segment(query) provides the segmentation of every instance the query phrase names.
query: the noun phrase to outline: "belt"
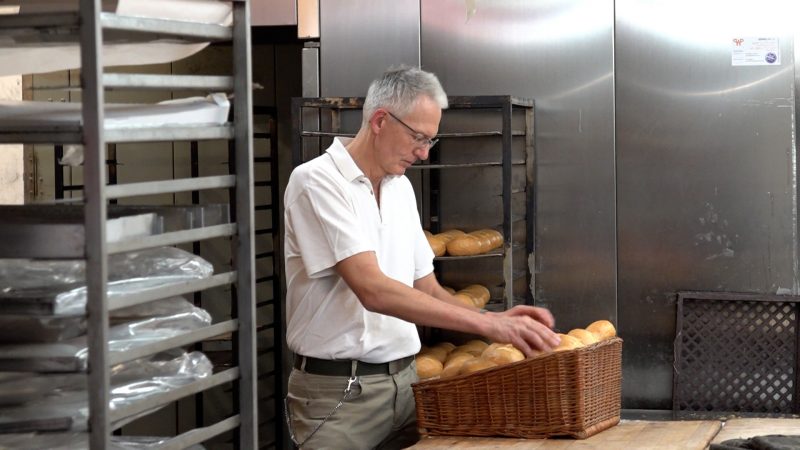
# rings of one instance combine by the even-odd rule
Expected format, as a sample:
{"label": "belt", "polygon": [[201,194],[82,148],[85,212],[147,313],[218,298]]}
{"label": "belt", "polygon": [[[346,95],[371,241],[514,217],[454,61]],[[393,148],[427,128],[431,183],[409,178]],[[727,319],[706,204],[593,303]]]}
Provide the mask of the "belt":
{"label": "belt", "polygon": [[321,359],[299,355],[295,355],[294,360],[294,368],[300,370],[313,374],[335,376],[351,376],[354,362],[355,364],[355,376],[384,374],[385,375],[393,375],[403,370],[411,364],[414,360],[414,355],[385,363],[371,363],[359,361],[345,360],[331,360]]}

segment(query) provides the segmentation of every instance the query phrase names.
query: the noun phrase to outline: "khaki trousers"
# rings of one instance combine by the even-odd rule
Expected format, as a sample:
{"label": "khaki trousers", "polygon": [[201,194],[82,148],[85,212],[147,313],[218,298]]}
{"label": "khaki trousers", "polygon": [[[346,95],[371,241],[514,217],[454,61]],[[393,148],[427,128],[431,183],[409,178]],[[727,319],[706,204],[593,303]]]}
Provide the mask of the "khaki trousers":
{"label": "khaki trousers", "polygon": [[412,362],[407,368],[394,375],[368,375],[359,377],[360,386],[355,387],[348,398],[319,428],[312,436],[307,438],[342,399],[349,377],[331,376],[312,374],[295,369],[291,372],[288,383],[287,408],[287,421],[297,443],[302,443],[301,449],[399,449],[413,445],[419,438],[416,426],[416,412],[411,384],[417,381],[416,363]]}

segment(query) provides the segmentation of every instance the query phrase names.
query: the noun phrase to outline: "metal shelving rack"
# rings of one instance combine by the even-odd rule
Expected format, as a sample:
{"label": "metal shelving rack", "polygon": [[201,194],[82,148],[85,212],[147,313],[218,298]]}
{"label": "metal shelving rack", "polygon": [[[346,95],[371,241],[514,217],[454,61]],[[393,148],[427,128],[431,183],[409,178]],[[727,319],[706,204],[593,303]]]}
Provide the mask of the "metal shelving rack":
{"label": "metal shelving rack", "polygon": [[[250,20],[248,1],[232,0],[233,26],[224,26],[122,16],[101,12],[101,0],[80,0],[79,13],[36,14],[0,17],[0,32],[24,32],[51,41],[55,35],[81,45],[82,125],[5,127],[0,130],[0,143],[82,143],[85,149],[83,222],[79,250],[48,253],[47,258],[81,258],[86,260],[89,385],[89,445],[92,450],[108,448],[113,422],[226,383],[234,383],[236,395],[233,415],[213,424],[179,434],[160,447],[165,449],[184,448],[232,430],[238,430],[236,444],[241,449],[257,448],[256,359],[255,323],[253,157]],[[109,409],[109,366],[228,333],[234,334],[235,366],[174,390],[113,411]],[[207,279],[107,299],[107,259],[109,254],[216,238],[230,237],[234,244],[234,269]],[[233,283],[236,294],[234,305],[237,316],[229,320],[120,354],[108,352],[109,311],[176,295],[187,294]],[[169,76],[104,74],[102,59],[103,33],[117,30],[149,35],[171,36],[192,41],[231,41],[233,48],[233,76]],[[107,244],[106,233],[107,204],[114,199],[143,195],[192,191],[227,188],[234,192],[235,223],[207,226]],[[106,143],[131,142],[154,142],[209,139],[233,140],[236,174],[228,175],[112,185],[106,183]],[[104,90],[110,87],[124,89],[129,88],[223,90],[234,92],[233,122],[218,126],[194,127],[168,127],[104,130]],[[0,244],[0,257],[12,256]]]}
{"label": "metal shelving rack", "polygon": [[[501,117],[499,129],[457,132],[440,132],[436,137],[442,140],[465,140],[487,137],[500,138],[502,149],[500,160],[484,162],[440,163],[438,152],[431,151],[428,161],[411,166],[408,170],[423,170],[428,173],[427,180],[423,182],[423,200],[428,202],[428,214],[423,210],[420,216],[433,233],[441,231],[440,211],[442,199],[440,193],[440,170],[454,170],[468,168],[501,167],[502,177],[502,228],[504,243],[502,249],[476,256],[444,256],[435,258],[438,271],[448,261],[473,260],[495,258],[502,261],[503,283],[502,299],[492,299],[492,307],[506,309],[518,304],[533,304],[533,298],[529,288],[524,295],[515,295],[513,288],[514,280],[524,276],[530,287],[533,275],[527,267],[521,267],[515,262],[514,253],[524,248],[527,256],[535,253],[535,188],[534,113],[534,101],[507,96],[450,96],[448,109],[443,112],[442,124],[446,122],[451,111],[468,110],[479,110],[499,113]],[[292,105],[293,129],[293,147],[292,162],[294,167],[320,154],[327,146],[322,141],[328,142],[335,136],[353,137],[354,131],[343,128],[343,116],[348,111],[356,111],[362,109],[364,99],[360,97],[326,97],[321,98],[295,98]],[[516,166],[523,167],[525,174],[525,188],[513,190],[512,169]],[[524,139],[523,158],[513,159],[512,144],[514,138]],[[525,212],[515,211],[512,198],[516,194],[525,194]],[[524,243],[514,240],[515,230],[523,221],[525,229]],[[309,116],[324,122],[324,131],[310,130],[318,124],[307,124]],[[319,141],[317,146],[309,146],[305,141],[314,138]],[[317,110],[319,114],[303,115],[310,110]]]}

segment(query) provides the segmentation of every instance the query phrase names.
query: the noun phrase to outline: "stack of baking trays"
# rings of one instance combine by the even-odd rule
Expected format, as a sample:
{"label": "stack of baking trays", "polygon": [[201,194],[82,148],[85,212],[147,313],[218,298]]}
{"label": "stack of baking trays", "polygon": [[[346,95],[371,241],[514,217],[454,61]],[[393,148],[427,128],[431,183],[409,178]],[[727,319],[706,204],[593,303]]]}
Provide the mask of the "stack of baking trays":
{"label": "stack of baking trays", "polygon": [[[85,261],[81,259],[40,259],[0,258],[0,448],[87,449],[88,399],[87,376],[88,358]],[[208,312],[179,295],[155,301],[117,309],[109,308],[108,348],[110,360],[119,359],[110,369],[109,409],[114,414],[111,427],[118,428],[165,405],[164,401],[151,401],[159,397],[169,397],[171,392],[212,375],[212,364],[202,352],[185,350],[181,345],[169,346],[154,354],[142,350],[155,343],[178,339],[182,335],[211,326],[212,319]],[[107,267],[109,304],[128,295],[213,277],[214,267],[199,256],[174,247],[156,247],[148,249],[109,255]],[[199,207],[126,207],[113,211],[122,221],[113,225],[126,239],[133,233],[153,234],[167,231],[181,221],[183,226],[195,226],[227,220],[227,208],[221,206]],[[161,438],[114,436],[111,441],[116,448],[156,448]],[[49,226],[67,226],[68,208],[64,208],[58,220],[50,221]],[[130,359],[137,352],[142,352],[142,358]],[[69,235],[54,234],[64,241]]]}

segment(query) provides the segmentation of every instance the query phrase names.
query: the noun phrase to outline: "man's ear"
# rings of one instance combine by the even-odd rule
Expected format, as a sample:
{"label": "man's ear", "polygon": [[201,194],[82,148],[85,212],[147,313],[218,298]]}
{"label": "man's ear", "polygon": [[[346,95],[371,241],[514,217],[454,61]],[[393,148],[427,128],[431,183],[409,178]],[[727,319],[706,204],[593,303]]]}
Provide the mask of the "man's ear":
{"label": "man's ear", "polygon": [[377,109],[370,118],[369,123],[372,133],[377,135],[386,123],[387,113],[381,109]]}

